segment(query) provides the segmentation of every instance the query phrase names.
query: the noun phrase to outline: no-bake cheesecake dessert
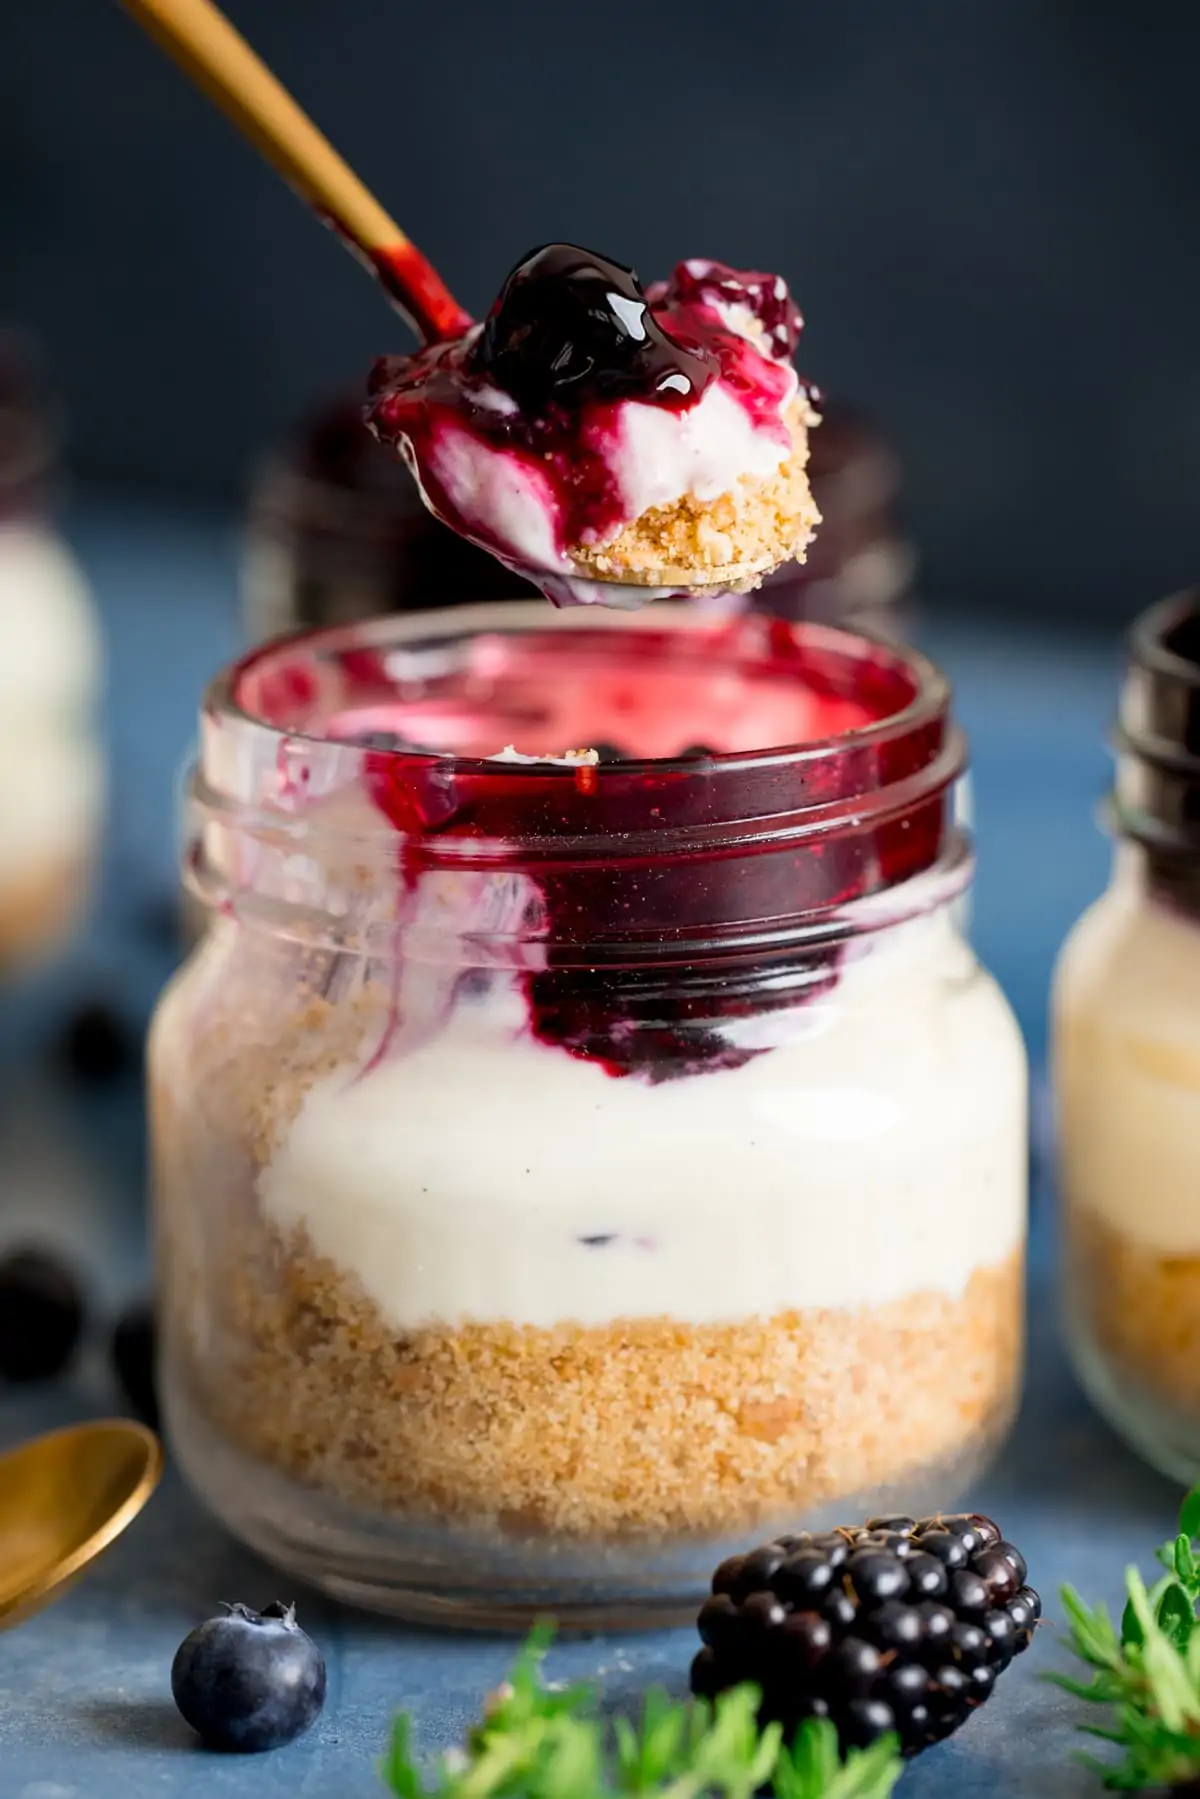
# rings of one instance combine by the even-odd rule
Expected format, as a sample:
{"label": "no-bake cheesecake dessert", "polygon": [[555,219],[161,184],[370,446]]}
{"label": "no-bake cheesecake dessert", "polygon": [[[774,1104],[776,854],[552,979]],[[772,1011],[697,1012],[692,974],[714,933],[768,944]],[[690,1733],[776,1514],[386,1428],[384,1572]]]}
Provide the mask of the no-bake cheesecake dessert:
{"label": "no-bake cheesecake dessert", "polygon": [[26,347],[19,340],[0,334],[0,976],[42,960],[64,944],[82,913],[97,842],[103,787],[103,762],[95,725],[100,663],[99,636],[86,583],[72,553],[53,527],[49,503],[57,445],[51,414]]}
{"label": "no-bake cheesecake dessert", "polygon": [[151,1043],[169,1413],[186,1470],[219,1512],[267,1552],[338,1590],[424,1616],[457,1604],[481,1619],[543,1604],[605,1617],[690,1598],[717,1549],[770,1524],[832,1516],[857,1500],[921,1504],[977,1470],[1008,1426],[1019,1374],[1025,1159],[1023,1052],[1008,1008],[959,935],[956,902],[971,872],[952,797],[963,754],[941,678],[919,659],[818,627],[705,620],[684,609],[547,615],[523,605],[317,633],[257,652],[214,688],[206,713],[195,797],[192,878],[215,912],[208,939],[165,998]]}
{"label": "no-bake cheesecake dessert", "polygon": [[1200,596],[1189,594],[1150,610],[1133,628],[1117,733],[1117,774],[1108,815],[1118,839],[1110,887],[1077,924],[1064,947],[1055,978],[1054,1010],[1060,1189],[1064,1207],[1069,1338],[1079,1373],[1093,1398],[1135,1445],[1172,1476],[1190,1485],[1200,1473],[1200,837],[1196,825],[1200,787]]}
{"label": "no-bake cheesecake dessert", "polygon": [[670,280],[644,290],[631,270],[573,246],[558,244],[534,252],[514,269],[484,323],[412,355],[383,358],[373,371],[367,417],[374,432],[405,455],[434,514],[563,603],[636,604],[701,585],[742,592],[782,562],[801,558],[819,520],[806,473],[809,431],[819,423],[815,391],[799,379],[792,362],[802,322],[782,279],[698,259],[681,263]]}

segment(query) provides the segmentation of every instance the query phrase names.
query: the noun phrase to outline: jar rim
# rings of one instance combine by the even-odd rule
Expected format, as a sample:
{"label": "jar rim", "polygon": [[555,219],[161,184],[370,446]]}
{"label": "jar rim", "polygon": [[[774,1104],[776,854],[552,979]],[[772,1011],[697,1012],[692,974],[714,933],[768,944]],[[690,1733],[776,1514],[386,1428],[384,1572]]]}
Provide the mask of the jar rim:
{"label": "jar rim", "polygon": [[[395,649],[495,633],[528,637],[547,630],[581,632],[668,629],[699,634],[736,623],[751,641],[789,638],[800,647],[840,655],[848,666],[852,659],[910,683],[912,691],[903,706],[842,731],[748,750],[712,751],[708,759],[719,768],[816,761],[848,743],[863,748],[884,744],[948,712],[952,688],[944,672],[921,652],[876,635],[812,620],[788,620],[743,613],[734,621],[703,612],[690,602],[659,601],[633,612],[587,606],[555,612],[519,600],[457,606],[357,620],[281,634],[258,645],[211,679],[202,702],[203,716],[223,716],[291,741],[319,747],[346,743],[346,739],[270,719],[243,698],[248,680],[270,671],[270,662],[302,652],[336,653],[346,648]],[[548,760],[527,765],[505,764],[492,756],[462,755],[452,751],[379,747],[373,753],[398,766],[427,760],[431,752],[450,770],[487,771],[500,779],[505,773],[552,782],[573,778],[573,769]],[[622,760],[622,769],[666,768],[690,757],[631,756]]]}
{"label": "jar rim", "polygon": [[[353,913],[398,895],[466,893],[470,881],[506,904],[520,888],[557,944],[593,962],[611,955],[696,954],[845,928],[852,913],[870,929],[931,903],[924,875],[960,886],[969,878],[969,851],[954,812],[953,789],[965,766],[965,739],[950,717],[950,682],[924,655],[858,633],[750,614],[718,618],[660,603],[642,613],[559,613],[518,602],[404,615],[305,632],[260,645],[217,677],[206,695],[192,796],[194,887],[239,909],[290,893],[311,913],[330,913],[329,893]],[[514,694],[557,719],[587,713],[598,669],[627,680],[648,742],[662,740],[655,712],[672,677],[689,725],[686,707],[729,692],[737,703],[720,716],[731,738],[760,728],[763,719],[865,717],[857,728],[782,746],[565,763],[510,760],[473,752],[478,740],[519,709]],[[472,744],[472,753],[376,746],[369,708],[344,710],[346,691],[406,693],[414,711],[379,706],[389,733],[438,718]],[[739,649],[759,688],[732,680],[726,657]],[[866,712],[845,700],[848,691],[867,696]],[[488,710],[490,678],[502,695]]]}
{"label": "jar rim", "polygon": [[1143,611],[1129,629],[1128,648],[1131,661],[1147,670],[1193,687],[1200,687],[1200,642],[1195,656],[1190,656],[1169,645],[1170,634],[1194,620],[1200,628],[1200,587],[1192,587],[1169,596]]}

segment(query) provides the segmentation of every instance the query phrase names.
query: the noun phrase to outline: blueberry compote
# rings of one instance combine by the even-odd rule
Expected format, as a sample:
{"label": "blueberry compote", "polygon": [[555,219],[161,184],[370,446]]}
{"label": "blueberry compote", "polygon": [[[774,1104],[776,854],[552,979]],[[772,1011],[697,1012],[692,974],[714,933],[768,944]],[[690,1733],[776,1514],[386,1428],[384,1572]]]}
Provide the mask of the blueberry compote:
{"label": "blueberry compote", "polygon": [[693,348],[667,334],[652,312],[647,296],[633,270],[575,246],[555,243],[530,253],[510,274],[465,359],[465,367],[491,381],[519,404],[527,421],[552,405],[567,415],[585,405],[624,398],[655,401],[679,408],[697,400],[717,371],[717,356],[699,344]]}
{"label": "blueberry compote", "polygon": [[[646,463],[671,471],[669,499],[737,484],[752,445],[757,469],[765,452],[780,462],[794,447],[785,412],[799,388],[791,360],[801,321],[781,279],[697,261],[682,263],[670,280],[645,291],[633,270],[576,246],[553,244],[530,253],[514,268],[482,326],[408,356],[382,357],[372,372],[366,420],[381,440],[398,448],[410,463],[434,512],[459,532],[516,566],[553,573],[570,566],[571,548],[603,544],[641,512],[641,496],[655,490]],[[675,436],[631,431],[625,409],[631,405],[694,420]],[[738,429],[730,429],[728,409],[713,413],[715,391],[737,408]]]}
{"label": "blueberry compote", "polygon": [[[315,734],[359,749],[362,787],[396,834],[400,921],[418,907],[426,879],[474,868],[523,876],[529,897],[522,925],[539,954],[520,958],[531,1034],[620,1075],[659,1081],[743,1063],[759,1052],[736,1023],[811,1000],[834,983],[854,903],[905,885],[955,853],[949,793],[963,755],[939,678],[907,657],[829,630],[751,618],[651,631],[516,629],[460,636],[447,615],[446,631],[400,655],[387,644],[396,624],[316,635],[250,657],[235,679],[239,705],[287,733]],[[506,742],[535,755],[592,745],[597,760],[525,763],[490,758]]]}

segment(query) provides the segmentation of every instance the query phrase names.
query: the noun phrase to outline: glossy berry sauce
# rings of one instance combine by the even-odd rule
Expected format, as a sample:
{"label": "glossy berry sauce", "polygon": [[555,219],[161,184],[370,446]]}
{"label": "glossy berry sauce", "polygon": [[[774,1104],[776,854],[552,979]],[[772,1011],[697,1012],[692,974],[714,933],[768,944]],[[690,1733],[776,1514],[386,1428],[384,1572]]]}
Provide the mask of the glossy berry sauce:
{"label": "glossy berry sauce", "polygon": [[[524,974],[530,1029],[540,1041],[601,1064],[611,1075],[663,1080],[742,1063],[758,1052],[726,1034],[729,1023],[810,1000],[835,983],[845,930],[830,932],[846,906],[915,877],[939,860],[952,829],[948,794],[962,762],[944,694],[917,704],[919,681],[905,657],[823,628],[746,618],[693,631],[526,631],[467,639],[468,653],[452,673],[407,674],[401,698],[385,652],[358,647],[322,657],[321,694],[277,651],[249,659],[237,689],[243,707],[281,728],[360,744],[366,791],[398,834],[398,879],[410,893],[429,872],[520,873],[533,896],[521,932],[540,952]],[[485,760],[505,740],[536,753],[604,743],[604,760],[575,768]],[[787,747],[755,753],[764,737]],[[479,969],[464,977],[477,992]]]}
{"label": "glossy berry sauce", "polygon": [[502,558],[512,559],[512,546],[482,512],[464,508],[438,470],[460,461],[462,437],[504,454],[513,478],[547,489],[548,522],[558,555],[577,545],[601,543],[630,519],[620,477],[621,408],[631,401],[679,414],[696,406],[714,381],[721,381],[757,429],[772,436],[786,455],[792,442],[780,414],[797,385],[790,361],[801,323],[784,284],[774,276],[743,275],[716,263],[690,262],[647,293],[632,270],[576,246],[553,244],[532,252],[514,268],[481,328],[409,356],[382,358],[372,370],[366,418],[375,435],[408,457],[437,516]]}

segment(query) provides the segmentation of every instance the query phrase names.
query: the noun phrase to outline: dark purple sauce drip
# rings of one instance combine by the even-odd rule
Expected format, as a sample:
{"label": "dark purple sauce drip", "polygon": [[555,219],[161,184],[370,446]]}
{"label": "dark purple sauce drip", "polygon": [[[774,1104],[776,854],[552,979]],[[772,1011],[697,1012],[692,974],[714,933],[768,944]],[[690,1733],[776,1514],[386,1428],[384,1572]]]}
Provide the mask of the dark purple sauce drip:
{"label": "dark purple sauce drip", "polygon": [[[611,1076],[639,1075],[652,1084],[745,1064],[763,1050],[730,1041],[729,1024],[809,1002],[836,984],[841,950],[835,945],[728,951],[700,957],[645,956],[644,935],[648,926],[665,950],[718,922],[716,930],[830,910],[911,878],[937,861],[950,818],[944,791],[935,789],[910,808],[782,852],[770,838],[702,857],[665,848],[637,866],[548,856],[537,861],[535,877],[546,922],[548,966],[524,977],[532,1032],[540,1041],[601,1065]],[[712,760],[698,757],[663,763],[620,763],[561,772],[451,766],[444,757],[368,754],[364,778],[372,798],[401,834],[400,878],[412,888],[437,854],[436,839],[452,837],[468,855],[470,839],[513,843],[560,838],[642,841],[664,819],[677,828],[710,823],[736,792],[737,815],[780,821],[799,809],[855,797],[915,775],[938,759],[948,722],[939,714],[880,744],[860,744],[849,735],[818,762],[720,771],[727,788],[718,798]],[[855,691],[868,721],[900,713],[914,697],[909,676],[883,656],[858,668]],[[804,649],[782,622],[771,630],[772,662],[820,694],[844,698],[844,675]],[[715,636],[703,654],[737,659],[737,626]],[[632,924],[642,928],[643,946],[624,955],[615,945]],[[516,848],[510,858],[488,856],[489,866],[522,868],[528,859]]]}

